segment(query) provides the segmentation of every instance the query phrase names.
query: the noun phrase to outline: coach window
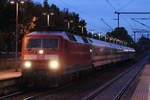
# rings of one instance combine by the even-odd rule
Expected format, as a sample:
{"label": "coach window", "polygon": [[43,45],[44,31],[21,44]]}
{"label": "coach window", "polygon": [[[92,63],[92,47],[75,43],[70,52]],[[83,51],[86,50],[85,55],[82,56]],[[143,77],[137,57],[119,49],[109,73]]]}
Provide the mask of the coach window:
{"label": "coach window", "polygon": [[82,43],[84,43],[83,39],[79,36],[75,35],[73,36],[76,38],[77,42]]}

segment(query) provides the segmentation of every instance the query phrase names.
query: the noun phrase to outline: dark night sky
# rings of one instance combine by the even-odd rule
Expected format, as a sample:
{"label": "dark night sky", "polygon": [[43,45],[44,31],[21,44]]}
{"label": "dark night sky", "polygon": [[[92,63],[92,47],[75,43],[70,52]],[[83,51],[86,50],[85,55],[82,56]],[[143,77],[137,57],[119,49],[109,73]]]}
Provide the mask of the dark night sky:
{"label": "dark night sky", "polygon": [[[117,18],[117,15],[113,13],[116,11],[125,12],[146,12],[150,11],[150,0],[48,0],[50,5],[53,3],[59,7],[62,11],[64,8],[68,8],[70,12],[74,12],[79,13],[80,17],[80,19],[85,19],[87,23],[87,27],[88,31],[92,31],[101,33],[103,35],[107,32],[112,30],[100,20],[102,18],[113,28],[117,27],[117,20],[113,20]],[[128,31],[131,36],[133,34],[132,30],[135,29],[142,29],[149,30],[148,28],[130,19],[133,18],[149,18],[150,15],[120,15],[120,26],[121,26],[125,27]],[[139,20],[139,19],[137,20],[149,26],[150,20]],[[36,2],[41,3],[45,0],[34,0]],[[139,37],[140,35],[140,34],[136,36]]]}

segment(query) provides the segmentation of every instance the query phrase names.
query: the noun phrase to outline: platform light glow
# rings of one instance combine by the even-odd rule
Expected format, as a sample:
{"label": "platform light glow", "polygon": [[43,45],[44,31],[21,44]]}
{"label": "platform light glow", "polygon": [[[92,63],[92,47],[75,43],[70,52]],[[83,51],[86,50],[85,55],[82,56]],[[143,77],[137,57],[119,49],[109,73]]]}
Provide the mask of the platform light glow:
{"label": "platform light glow", "polygon": [[43,54],[45,52],[43,50],[39,50],[39,54]]}
{"label": "platform light glow", "polygon": [[31,68],[31,64],[32,65],[30,61],[27,61],[24,63],[26,69],[27,68]]}
{"label": "platform light glow", "polygon": [[10,2],[11,4],[15,4],[15,1],[11,0]]}
{"label": "platform light glow", "polygon": [[21,0],[20,3],[23,4],[24,4],[24,0]]}
{"label": "platform light glow", "polygon": [[49,64],[50,69],[57,70],[59,68],[59,64],[58,61],[54,60],[52,61],[50,61]]}

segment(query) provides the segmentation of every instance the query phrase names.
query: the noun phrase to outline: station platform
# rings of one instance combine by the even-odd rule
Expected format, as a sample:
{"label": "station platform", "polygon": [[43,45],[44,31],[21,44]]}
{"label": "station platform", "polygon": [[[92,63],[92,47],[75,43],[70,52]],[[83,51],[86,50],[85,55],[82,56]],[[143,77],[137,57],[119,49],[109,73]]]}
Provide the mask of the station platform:
{"label": "station platform", "polygon": [[130,100],[150,100],[150,64],[146,64],[143,69],[138,79],[138,82],[136,87],[132,95]]}
{"label": "station platform", "polygon": [[3,80],[12,79],[13,78],[17,78],[21,76],[21,71],[20,70],[16,71],[16,69],[12,69],[8,70],[0,71],[0,81]]}

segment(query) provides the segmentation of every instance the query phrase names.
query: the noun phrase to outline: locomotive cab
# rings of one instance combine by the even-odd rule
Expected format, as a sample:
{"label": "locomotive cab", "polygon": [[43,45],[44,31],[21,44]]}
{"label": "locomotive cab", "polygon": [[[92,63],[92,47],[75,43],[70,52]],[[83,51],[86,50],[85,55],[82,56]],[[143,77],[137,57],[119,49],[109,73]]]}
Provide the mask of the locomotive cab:
{"label": "locomotive cab", "polygon": [[22,76],[25,78],[33,80],[34,79],[43,79],[48,78],[47,80],[49,80],[49,78],[55,77],[57,77],[60,72],[62,64],[60,62],[61,54],[63,49],[62,48],[62,42],[63,44],[62,38],[61,36],[53,35],[26,35],[23,40],[22,53],[22,62],[21,66],[22,70]]}

